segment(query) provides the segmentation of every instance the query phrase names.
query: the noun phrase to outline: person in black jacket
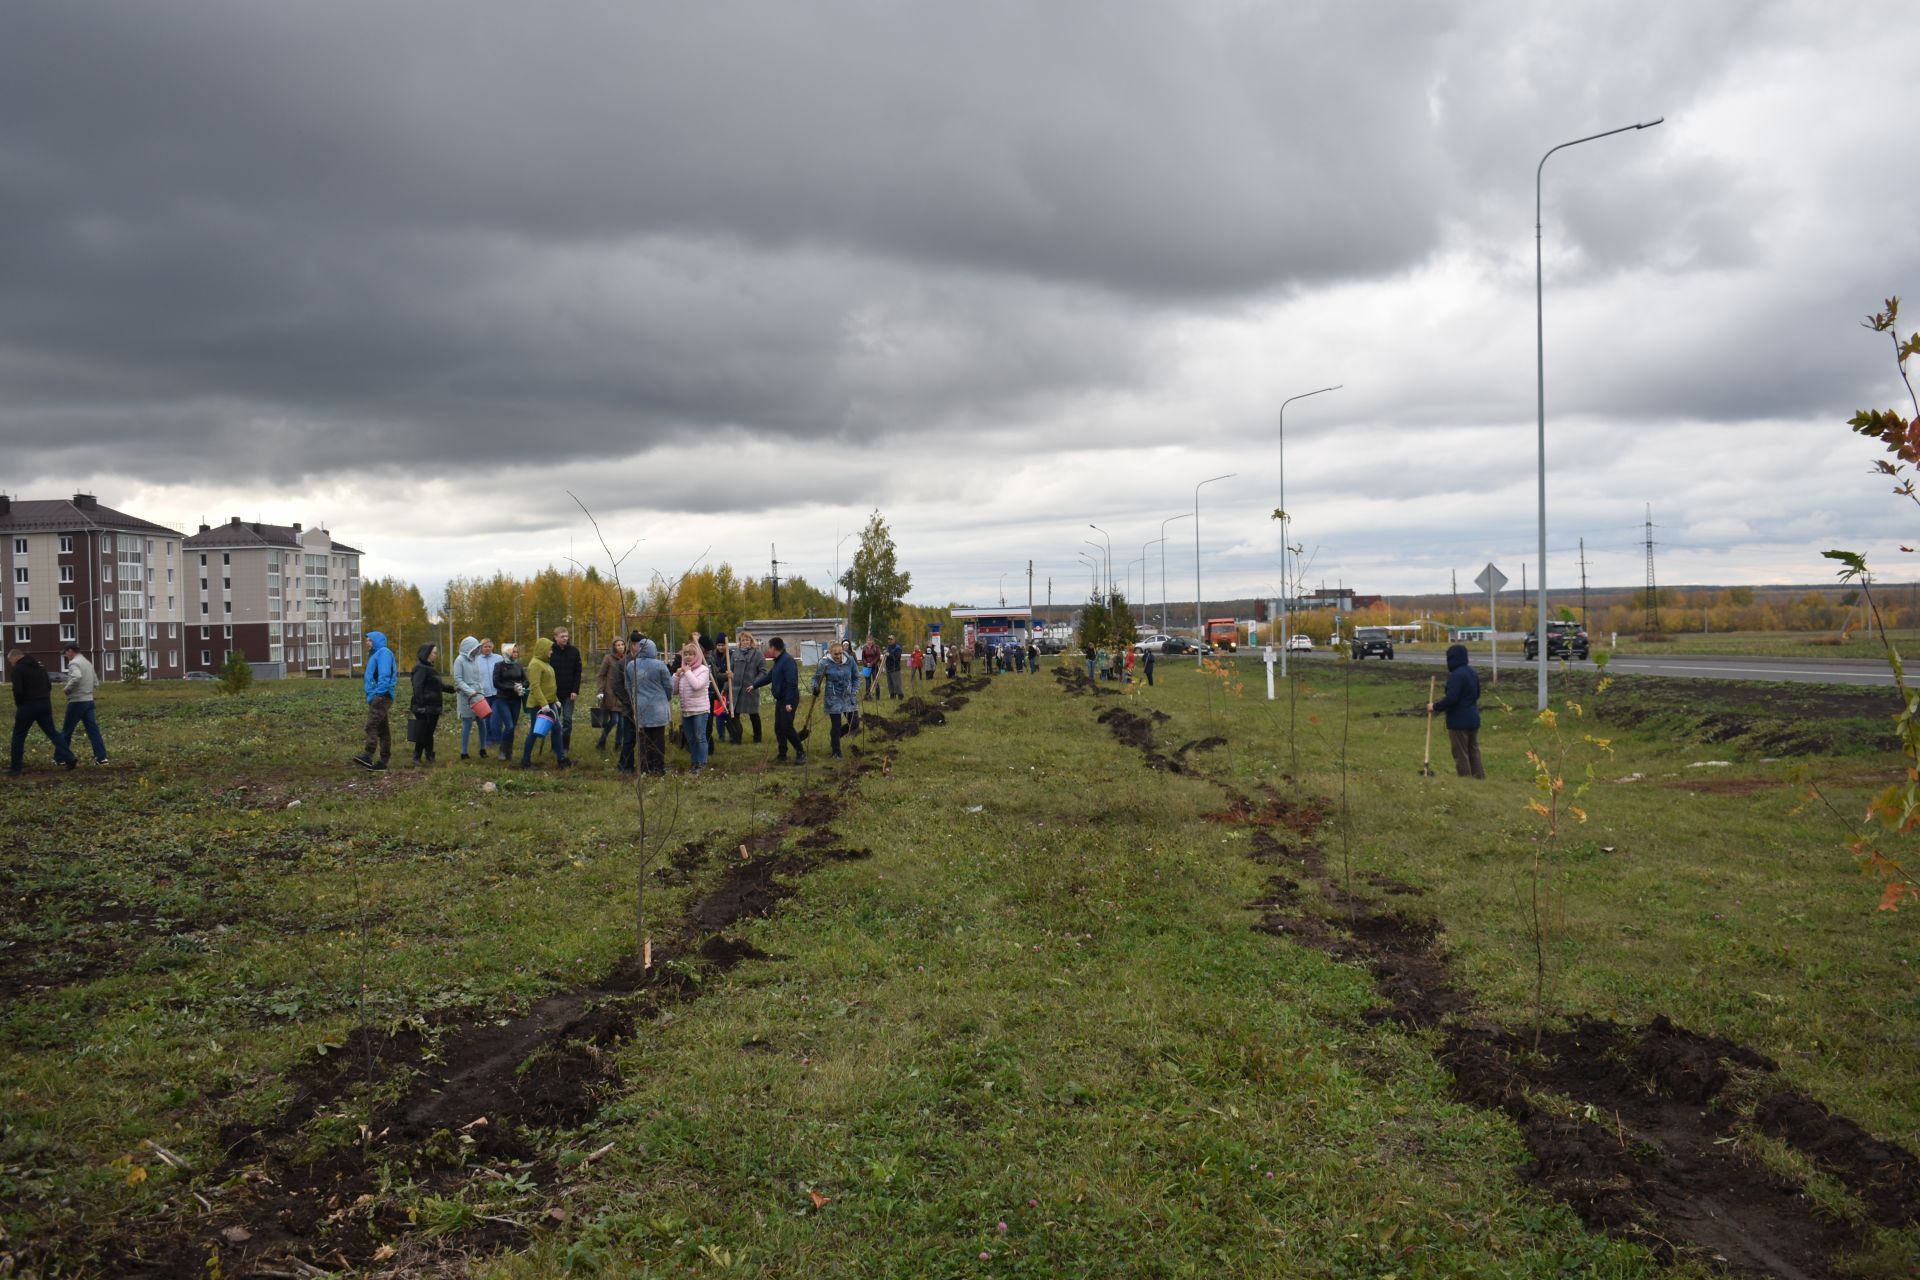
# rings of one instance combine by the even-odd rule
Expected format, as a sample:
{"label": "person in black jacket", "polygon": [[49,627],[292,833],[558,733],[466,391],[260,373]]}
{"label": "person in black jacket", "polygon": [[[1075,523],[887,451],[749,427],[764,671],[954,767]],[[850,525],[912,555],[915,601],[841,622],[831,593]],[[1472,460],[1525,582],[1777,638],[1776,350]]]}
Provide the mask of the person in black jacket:
{"label": "person in black jacket", "polygon": [[442,695],[449,690],[449,685],[432,664],[438,651],[436,643],[428,642],[418,647],[416,664],[411,673],[412,692],[409,710],[412,722],[409,726],[409,735],[414,743],[414,763],[435,763],[434,734],[442,709]]}
{"label": "person in black jacket", "polygon": [[806,759],[804,746],[794,727],[794,716],[798,703],[799,681],[797,663],[787,652],[782,637],[773,637],[769,642],[771,666],[755,683],[755,687],[769,686],[775,705],[775,733],[778,761],[785,762],[788,758],[788,745],[793,746],[795,763],[804,763]]}
{"label": "person in black jacket", "polygon": [[527,679],[526,671],[519,661],[519,646],[509,642],[502,650],[502,660],[495,665],[492,674],[496,692],[491,701],[495,713],[487,723],[495,729],[504,748],[500,759],[511,762],[516,725],[519,718]]}
{"label": "person in black jacket", "polygon": [[1444,712],[1457,775],[1484,780],[1486,776],[1477,742],[1480,717],[1477,703],[1480,693],[1480,684],[1477,674],[1470,665],[1467,646],[1455,644],[1447,649],[1446,658],[1449,674],[1445,692],[1441,699],[1429,704],[1429,712]]}
{"label": "person in black jacket", "polygon": [[580,651],[570,644],[570,632],[566,626],[556,627],[553,633],[553,648],[547,660],[554,670],[557,700],[561,710],[560,722],[553,727],[559,738],[559,756],[567,755],[571,750],[570,734],[573,726],[574,708],[580,690],[582,678],[582,662]]}
{"label": "person in black jacket", "polygon": [[70,769],[76,765],[77,758],[65,744],[56,730],[52,714],[51,679],[44,666],[37,659],[15,647],[7,653],[9,677],[16,708],[11,740],[9,775],[19,775],[22,771],[23,752],[30,727],[37,724],[54,745],[55,763]]}

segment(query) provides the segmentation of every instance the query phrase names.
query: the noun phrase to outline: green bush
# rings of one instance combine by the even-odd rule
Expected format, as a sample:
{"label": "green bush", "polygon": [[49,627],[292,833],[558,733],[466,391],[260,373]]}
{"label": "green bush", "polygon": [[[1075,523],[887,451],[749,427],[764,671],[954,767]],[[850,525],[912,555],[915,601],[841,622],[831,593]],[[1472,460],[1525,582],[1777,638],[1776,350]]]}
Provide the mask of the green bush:
{"label": "green bush", "polygon": [[241,651],[230,651],[219,678],[220,684],[224,692],[235,695],[245,692],[251,687],[254,678],[251,666]]}

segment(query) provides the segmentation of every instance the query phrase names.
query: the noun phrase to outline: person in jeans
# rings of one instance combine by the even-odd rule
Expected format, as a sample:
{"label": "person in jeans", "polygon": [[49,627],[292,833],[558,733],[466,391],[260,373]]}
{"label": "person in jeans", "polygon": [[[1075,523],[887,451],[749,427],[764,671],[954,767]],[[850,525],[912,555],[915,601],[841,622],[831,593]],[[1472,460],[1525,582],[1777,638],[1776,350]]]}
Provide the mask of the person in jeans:
{"label": "person in jeans", "polygon": [[[563,769],[572,767],[567,752],[567,745],[561,730],[562,704],[558,696],[554,669],[548,660],[555,647],[554,641],[543,637],[535,639],[532,658],[527,664],[527,684],[529,689],[526,705],[530,717],[545,709],[555,721],[548,735],[556,760],[556,767]],[[538,737],[530,721],[524,744],[520,765],[522,769],[530,767],[532,750]]]}
{"label": "person in jeans", "polygon": [[749,631],[742,629],[737,633],[735,645],[729,655],[729,668],[731,672],[732,713],[729,719],[732,742],[737,745],[742,742],[742,720],[751,720],[754,744],[762,741],[762,723],[759,711],[759,694],[756,685],[766,668],[765,659]]}
{"label": "person in jeans", "polygon": [[452,666],[452,685],[456,695],[456,708],[461,727],[460,742],[460,760],[468,761],[470,739],[477,734],[480,740],[479,753],[482,758],[487,758],[486,724],[477,717],[473,704],[475,698],[484,698],[484,683],[488,673],[481,656],[481,640],[469,634],[459,642],[459,653]]}
{"label": "person in jeans", "polygon": [[1428,705],[1429,712],[1444,712],[1457,776],[1485,780],[1485,774],[1477,739],[1480,722],[1478,703],[1480,684],[1477,674],[1469,664],[1469,654],[1465,645],[1455,644],[1445,652],[1449,675],[1444,695]]}
{"label": "person in jeans", "polygon": [[629,650],[633,655],[627,664],[626,685],[638,730],[639,757],[638,768],[648,775],[663,776],[665,772],[665,732],[671,719],[672,677],[666,663],[658,658],[658,649],[653,640],[642,638]]}
{"label": "person in jeans", "polygon": [[63,649],[66,666],[63,688],[67,700],[66,715],[60,739],[72,756],[71,741],[76,726],[84,725],[96,763],[102,765],[108,764],[107,750],[97,721],[95,699],[97,679],[94,667],[81,653],[77,644],[69,643]]}
{"label": "person in jeans", "polygon": [[615,685],[623,682],[621,674],[626,661],[626,641],[616,636],[602,661],[597,676],[596,701],[602,711],[602,731],[596,745],[597,750],[604,752],[608,736],[614,736],[618,747],[620,720],[618,714],[619,701],[615,696]]}
{"label": "person in jeans", "polygon": [[559,741],[561,759],[570,751],[574,712],[582,681],[582,658],[579,650],[570,644],[570,631],[565,625],[554,629],[550,664],[557,693],[558,713],[554,732]]}
{"label": "person in jeans", "polygon": [[879,676],[881,668],[882,650],[875,637],[870,633],[859,654],[861,674],[865,682],[864,699],[879,700]]}
{"label": "person in jeans", "polygon": [[[492,707],[498,691],[494,676],[495,669],[504,661],[503,655],[495,650],[493,642],[490,637],[481,637],[475,657],[481,672],[480,689],[481,695]],[[482,749],[497,747],[500,739],[500,727],[497,716],[490,716],[479,722]]]}
{"label": "person in jeans", "polygon": [[387,769],[391,751],[388,715],[394,700],[397,666],[384,633],[370,630],[365,638],[368,655],[363,677],[363,687],[367,708],[364,751],[353,758],[353,762],[371,770]]}
{"label": "person in jeans", "polygon": [[856,667],[841,640],[835,640],[830,643],[828,654],[816,671],[812,684],[813,693],[820,693],[824,685],[824,708],[831,720],[831,758],[843,758],[841,743],[850,719],[858,714],[861,700]]}
{"label": "person in jeans", "polygon": [[766,685],[775,703],[775,733],[778,762],[787,762],[789,745],[793,747],[795,764],[802,764],[807,760],[804,746],[794,727],[794,717],[798,699],[799,684],[797,664],[787,651],[782,638],[775,636],[768,642],[772,666],[754,682],[756,687]]}
{"label": "person in jeans", "polygon": [[52,714],[51,679],[43,664],[19,648],[12,648],[7,654],[9,677],[16,709],[11,740],[9,775],[21,774],[25,742],[31,727],[38,725],[53,745],[55,763],[70,769],[78,762],[55,729]]}
{"label": "person in jeans", "polygon": [[688,642],[681,651],[682,660],[680,668],[673,677],[675,695],[680,705],[686,743],[692,758],[691,772],[696,776],[703,772],[709,751],[708,729],[710,720],[712,673],[698,642]]}
{"label": "person in jeans", "polygon": [[448,683],[433,666],[438,644],[427,642],[418,647],[416,664],[409,676],[412,691],[409,709],[414,747],[413,759],[416,766],[435,763],[434,735],[443,707],[443,694],[448,690]]}
{"label": "person in jeans", "polygon": [[495,713],[484,722],[492,732],[502,760],[511,764],[515,732],[526,687],[527,672],[520,662],[519,646],[510,641],[503,649],[498,661],[491,666],[489,677],[493,684],[493,692],[488,696]]}

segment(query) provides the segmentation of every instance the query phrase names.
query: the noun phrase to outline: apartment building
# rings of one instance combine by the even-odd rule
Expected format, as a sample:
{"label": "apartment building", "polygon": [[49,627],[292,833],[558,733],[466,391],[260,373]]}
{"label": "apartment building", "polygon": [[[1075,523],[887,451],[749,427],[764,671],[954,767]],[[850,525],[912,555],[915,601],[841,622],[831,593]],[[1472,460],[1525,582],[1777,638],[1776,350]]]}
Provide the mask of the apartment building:
{"label": "apartment building", "polygon": [[187,671],[219,672],[231,652],[241,652],[260,675],[277,676],[295,672],[350,674],[362,658],[360,551],[334,540],[326,529],[247,522],[235,516],[222,526],[203,525],[184,541],[188,577],[185,652]]}
{"label": "apartment building", "polygon": [[92,494],[76,494],[64,500],[23,500],[0,496],[0,577],[6,588],[0,606],[0,648],[19,647],[37,656],[52,672],[61,669],[63,646],[76,643],[104,679],[120,678],[135,657],[157,679],[184,675],[184,540],[181,532],[102,506]]}

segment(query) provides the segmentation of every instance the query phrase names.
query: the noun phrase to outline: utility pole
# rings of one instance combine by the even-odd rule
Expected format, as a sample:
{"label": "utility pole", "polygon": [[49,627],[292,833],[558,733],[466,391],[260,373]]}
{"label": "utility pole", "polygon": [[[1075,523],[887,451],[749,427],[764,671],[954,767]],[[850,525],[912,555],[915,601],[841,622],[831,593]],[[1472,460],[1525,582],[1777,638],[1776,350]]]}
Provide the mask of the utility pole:
{"label": "utility pole", "polygon": [[1029,641],[1034,640],[1034,619],[1033,615],[1034,595],[1034,572],[1033,561],[1029,558],[1027,571],[1028,585],[1028,633]]}
{"label": "utility pole", "polygon": [[1454,624],[1458,627],[1460,609],[1459,596],[1457,582],[1457,570],[1450,571],[1453,617]]}
{"label": "utility pole", "polygon": [[1645,583],[1644,624],[1647,634],[1657,634],[1659,626],[1654,556],[1653,526],[1650,503],[1646,506],[1646,517],[1644,529],[1645,545]]}
{"label": "utility pole", "polygon": [[1584,555],[1584,539],[1582,536],[1579,540],[1579,549],[1581,580],[1581,629],[1589,629],[1587,586],[1587,567]]}
{"label": "utility pole", "polygon": [[771,599],[772,611],[777,615],[780,603],[779,588],[780,581],[779,570],[779,562],[777,556],[777,546],[770,543],[770,552],[772,557],[771,570]]}

